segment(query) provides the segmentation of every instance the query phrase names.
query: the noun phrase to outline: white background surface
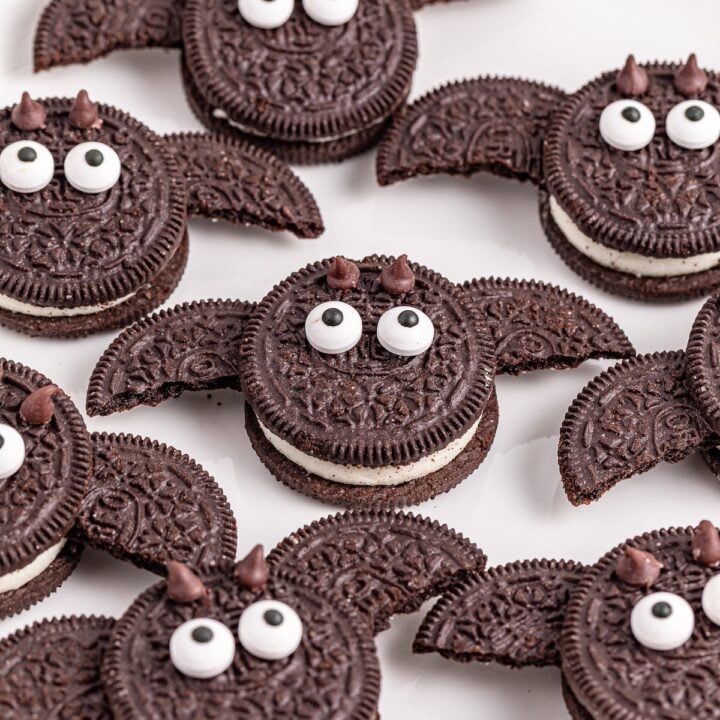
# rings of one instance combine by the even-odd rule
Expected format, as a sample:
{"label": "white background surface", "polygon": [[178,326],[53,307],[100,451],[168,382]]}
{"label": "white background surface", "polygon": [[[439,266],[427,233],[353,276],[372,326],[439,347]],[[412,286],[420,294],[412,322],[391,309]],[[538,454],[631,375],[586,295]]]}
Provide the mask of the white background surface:
{"label": "white background surface", "polygon": [[[578,291],[614,315],[641,352],[684,347],[700,300],[671,307],[646,307],[599,292],[571,273],[553,253],[539,226],[534,188],[485,175],[472,179],[432,178],[380,189],[374,180],[374,152],[340,165],[298,170],[317,198],[328,229],[320,241],[306,241],[202,221],[191,221],[191,254],[185,276],[169,305],[192,299],[229,296],[257,301],[278,281],[308,262],[340,253],[352,258],[375,252],[405,253],[456,281],[487,275],[543,279]],[[562,492],[556,462],[558,432],[565,410],[580,389],[607,364],[592,362],[572,371],[499,379],[500,427],[491,454],[478,471],[450,493],[417,508],[461,531],[482,546],[493,565],[538,556],[592,561],[615,544],[639,532],[670,525],[695,523],[706,515],[719,522],[720,487],[697,456],[675,466],[664,465],[622,484],[590,508],[572,508]],[[630,50],[640,59],[680,59],[695,50],[706,67],[720,69],[720,6],[712,0],[603,0],[471,0],[426,8],[417,15],[421,54],[412,97],[448,80],[484,74],[513,75],[546,81],[572,91],[604,71],[620,66]],[[260,541],[269,549],[289,531],[335,510],[299,496],[277,483],[258,462],[244,433],[242,401],[236,394],[222,391],[209,400],[203,393],[87,423],[91,430],[123,431],[152,436],[190,454],[215,476],[230,499],[238,521],[240,555]],[[383,675],[381,714],[385,720],[566,718],[557,670],[512,671],[496,666],[462,665],[434,656],[412,656],[409,646],[421,617],[401,617],[378,639]],[[0,107],[14,103],[25,88],[35,96],[73,95],[84,86],[94,99],[118,105],[160,132],[201,128],[184,102],[176,51],[123,51],[84,67],[61,68],[35,77],[30,70],[33,27],[45,0],[1,0]],[[90,550],[75,573],[55,595],[21,616],[0,622],[0,637],[41,618],[73,613],[120,614],[153,576]],[[115,335],[110,333],[79,341],[30,340],[0,327],[0,354],[34,367],[58,383],[84,408],[87,379],[98,357]]]}

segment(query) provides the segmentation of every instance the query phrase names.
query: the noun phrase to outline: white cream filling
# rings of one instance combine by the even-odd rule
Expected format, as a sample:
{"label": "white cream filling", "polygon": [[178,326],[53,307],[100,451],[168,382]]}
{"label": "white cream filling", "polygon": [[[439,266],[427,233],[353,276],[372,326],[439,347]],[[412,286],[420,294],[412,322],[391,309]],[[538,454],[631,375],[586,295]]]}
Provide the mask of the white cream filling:
{"label": "white cream filling", "polygon": [[709,270],[720,264],[720,252],[700,254],[684,258],[656,258],[630,252],[622,252],[598,243],[587,236],[579,229],[553,196],[549,199],[551,215],[568,242],[580,252],[601,266],[640,277],[668,277],[688,275]]}
{"label": "white cream filling", "polygon": [[119,305],[133,297],[137,293],[132,293],[119,299],[93,306],[80,306],[68,308],[61,308],[38,306],[22,302],[6,295],[0,294],[0,308],[16,313],[26,315],[38,317],[67,317],[96,314],[115,306]]}
{"label": "white cream filling", "polygon": [[[235,128],[246,134],[252,135],[256,137],[265,138],[270,137],[268,134],[260,132],[255,129],[240,123],[230,118],[226,112],[219,108],[215,108],[212,113],[214,118],[226,121],[230,126]],[[370,130],[385,121],[381,119],[361,129],[349,131],[343,134],[314,139],[305,139],[301,142],[319,144],[327,143],[355,136],[366,130]],[[290,143],[294,141],[286,141]]]}
{"label": "white cream filling", "polygon": [[462,436],[454,440],[444,448],[409,464],[378,467],[369,467],[339,464],[317,458],[303,452],[273,433],[258,421],[265,436],[275,449],[288,459],[308,472],[327,480],[343,484],[370,486],[386,486],[399,485],[426,476],[447,466],[465,449],[472,439],[480,422],[479,418]]}
{"label": "white cream filling", "polygon": [[63,548],[66,542],[64,537],[59,543],[49,548],[43,552],[27,565],[19,569],[0,576],[0,594],[19,589],[44,572],[57,557]]}

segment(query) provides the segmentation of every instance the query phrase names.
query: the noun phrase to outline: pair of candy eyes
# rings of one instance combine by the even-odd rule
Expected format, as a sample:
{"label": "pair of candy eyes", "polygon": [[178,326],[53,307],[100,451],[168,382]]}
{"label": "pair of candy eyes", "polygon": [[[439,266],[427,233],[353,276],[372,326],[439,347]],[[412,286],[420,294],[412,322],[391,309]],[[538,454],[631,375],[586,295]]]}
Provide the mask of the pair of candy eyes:
{"label": "pair of candy eyes", "polygon": [[[238,0],[239,9],[242,17],[248,24],[261,29],[273,29],[281,27],[288,21],[294,10],[295,0]],[[345,24],[353,18],[358,8],[359,0],[302,0],[304,10],[311,19],[320,24],[328,26],[337,26]]]}
{"label": "pair of candy eyes", "polygon": [[[626,99],[613,102],[604,109],[600,117],[599,126],[601,136],[608,144],[617,149],[625,151],[634,151],[642,149],[650,143],[655,135],[656,125],[655,117],[647,106],[635,100]],[[665,121],[666,132],[671,141],[684,149],[699,150],[712,146],[720,137],[720,112],[710,104],[699,100],[688,100],[675,105],[668,114]]]}
{"label": "pair of candy eyes", "polygon": [[[695,620],[693,609],[685,599],[678,595],[667,592],[656,592],[645,597],[636,603],[632,611],[630,620],[632,633],[640,644],[652,650],[667,651],[679,648],[690,639],[694,630]],[[704,613],[714,624],[720,625],[720,575],[716,575],[707,582],[703,590],[701,602]]]}
{"label": "pair of candy eyes", "polygon": [[[321,304],[312,309],[306,318],[305,327],[306,338],[312,347],[323,354],[342,354],[353,348],[359,341],[362,336],[362,320],[357,310],[350,305],[340,301],[329,301]],[[434,337],[434,326],[429,317],[420,310],[409,306],[398,306],[386,311],[380,318],[377,325],[377,338],[382,347],[392,354],[405,357],[416,356],[426,351],[432,344]]]}
{"label": "pair of candy eyes", "polygon": [[[169,645],[170,658],[175,668],[186,676],[199,679],[210,679],[223,673],[232,665],[235,655],[235,639],[232,632],[221,622],[208,618],[197,618],[181,624],[172,634]],[[274,661],[286,658],[293,654],[299,646],[303,636],[303,624],[294,609],[282,602],[271,600],[263,600],[250,605],[243,612],[239,620],[237,634],[240,645],[246,652],[260,659]]]}
{"label": "pair of candy eyes", "polygon": [[[49,150],[40,143],[28,140],[22,140],[13,143],[4,148],[0,156],[0,182],[13,191],[20,193],[33,193],[44,189],[53,179],[55,172],[55,162]],[[121,163],[116,151],[104,143],[94,142],[86,142],[73,147],[67,154],[64,161],[64,175],[70,185],[82,193],[95,194],[107,191],[117,183],[121,173]]]}

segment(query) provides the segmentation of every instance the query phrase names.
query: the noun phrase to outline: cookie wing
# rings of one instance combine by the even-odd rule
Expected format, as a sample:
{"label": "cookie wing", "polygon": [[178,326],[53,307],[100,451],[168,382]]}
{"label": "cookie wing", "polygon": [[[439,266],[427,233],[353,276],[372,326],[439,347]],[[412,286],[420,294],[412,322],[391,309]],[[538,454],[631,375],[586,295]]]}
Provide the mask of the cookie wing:
{"label": "cookie wing", "polygon": [[120,48],[179,47],[181,43],[184,0],[65,0],[53,0],[42,13],[36,32],[34,47],[34,70],[39,71],[56,66],[88,62]]}
{"label": "cookie wing", "polygon": [[89,720],[104,720],[112,717],[101,679],[101,666],[105,650],[109,646],[114,620],[102,617],[64,617],[39,622],[18,631],[0,642],[0,692],[2,715],[6,720],[25,718],[83,718]]}
{"label": "cookie wing", "polygon": [[595,500],[620,481],[650,469],[661,461],[678,462],[694,450],[713,441],[713,435],[688,391],[684,351],[675,351],[639,356],[616,365],[598,376],[582,390],[567,412],[560,433],[558,456],[560,471],[566,494],[574,505],[587,504]]}
{"label": "cookie wing", "polygon": [[129,327],[108,348],[98,362],[91,376],[87,397],[87,411],[89,415],[105,415],[142,405],[156,405],[165,399],[178,396],[186,390],[205,390],[225,387],[239,389],[238,372],[239,353],[238,348],[244,327],[254,307],[252,303],[227,300],[190,302],[158,313]]}
{"label": "cookie wing", "polygon": [[94,475],[87,495],[77,519],[75,531],[82,541],[156,573],[163,573],[167,560],[176,560],[194,567],[227,565],[234,561],[236,552],[236,523],[227,499],[215,481],[200,465],[174,448],[138,436],[95,433],[92,437],[94,444]]}
{"label": "cookie wing", "polygon": [[453,660],[489,662],[496,662],[513,667],[560,665],[559,640],[566,608],[574,587],[582,576],[583,568],[578,563],[552,560],[533,560],[514,563],[475,574],[454,586],[436,603],[418,630],[413,649],[417,653],[436,652]]}
{"label": "cookie wing", "polygon": [[416,176],[443,173],[468,176],[483,171],[540,184],[542,180],[542,149],[546,126],[552,112],[564,95],[562,91],[542,84],[507,78],[482,78],[448,84],[426,95],[403,110],[394,121],[379,148],[377,159],[377,175],[380,185],[387,185]]}
{"label": "cookie wing", "polygon": [[191,215],[224,220],[239,225],[260,227],[274,231],[287,230],[302,238],[314,238],[322,234],[324,227],[315,199],[307,188],[286,164],[270,153],[247,142],[217,134],[199,133],[182,133],[165,136],[165,141],[173,153],[188,184],[188,210]]}
{"label": "cookie wing", "polygon": [[716,294],[707,300],[693,323],[686,352],[687,378],[690,392],[707,422],[716,432],[720,432],[720,359],[720,295]]}
{"label": "cookie wing", "polygon": [[534,281],[491,279],[473,280],[464,284],[464,288],[480,308],[489,325],[496,344],[498,373],[517,374],[537,369],[574,367],[586,360],[596,358],[626,358],[634,355],[634,348],[625,334],[607,314],[583,298],[558,287]]}
{"label": "cookie wing", "polygon": [[544,560],[534,560],[514,563],[475,574],[452,588],[437,602],[421,625],[414,643],[414,651],[418,653],[436,652],[456,661],[496,662],[513,667],[560,665],[559,640],[567,603],[574,588],[582,575],[582,566],[572,562]]}
{"label": "cookie wing", "polygon": [[282,572],[297,574],[328,593],[336,593],[354,603],[368,619],[376,633],[388,627],[390,617],[395,614],[413,612],[426,600],[485,565],[485,557],[477,547],[457,533],[438,523],[412,514],[386,511],[351,511],[320,520],[295,532],[279,544],[267,557],[270,567]]}

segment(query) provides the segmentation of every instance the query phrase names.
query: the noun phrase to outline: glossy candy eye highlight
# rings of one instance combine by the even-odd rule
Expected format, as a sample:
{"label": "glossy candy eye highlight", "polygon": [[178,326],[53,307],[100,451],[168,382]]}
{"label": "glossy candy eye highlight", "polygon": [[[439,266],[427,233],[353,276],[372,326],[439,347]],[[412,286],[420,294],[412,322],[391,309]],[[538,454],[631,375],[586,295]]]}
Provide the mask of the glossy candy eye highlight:
{"label": "glossy candy eye highlight", "polygon": [[241,16],[246,22],[254,27],[262,29],[275,29],[285,24],[292,14],[294,7],[294,0],[239,0],[238,4]]}
{"label": "glossy candy eye highlight", "polygon": [[676,649],[686,643],[690,638],[694,629],[694,613],[688,602],[680,596],[666,592],[656,592],[641,599],[632,610],[630,621],[633,634],[640,644],[652,650],[665,651]]}
{"label": "glossy candy eye highlight", "polygon": [[69,151],[64,161],[64,170],[67,181],[78,191],[89,194],[97,194],[111,189],[119,180],[121,169],[121,162],[116,152],[110,146],[97,142],[86,142],[76,146]]}
{"label": "glossy candy eye highlight", "polygon": [[362,321],[358,312],[352,306],[340,301],[330,301],[318,305],[308,314],[305,324],[305,332],[308,342],[319,352],[327,354],[341,354],[353,348],[358,342],[362,335]]}
{"label": "glossy candy eye highlight", "polygon": [[358,8],[359,0],[303,0],[303,6],[306,13],[316,22],[323,25],[332,26],[339,26],[347,23],[353,18],[356,13]]}
{"label": "glossy candy eye highlight", "polygon": [[235,640],[231,631],[223,624],[215,620],[207,618],[197,618],[184,623],[177,628],[171,637],[169,647],[171,660],[176,669],[186,676],[198,679],[210,679],[225,672],[232,664],[235,653]]}
{"label": "glossy candy eye highlight", "polygon": [[302,622],[295,611],[284,603],[272,600],[263,600],[255,603],[247,607],[242,614],[238,626],[238,637],[241,645],[247,652],[256,657],[267,660],[279,660],[290,656],[297,650],[302,639],[303,629]]}
{"label": "glossy candy eye highlight", "polygon": [[600,136],[611,146],[622,151],[635,151],[641,149],[649,144],[654,136],[656,127],[655,119],[650,110],[643,104],[634,100],[625,99],[616,101],[608,105],[602,112],[599,123]]}
{"label": "glossy candy eye highlight", "polygon": [[8,145],[0,154],[0,181],[10,190],[20,193],[31,193],[40,191],[48,185],[53,177],[55,169],[54,161],[51,154],[47,148],[39,143],[27,140],[21,140]]}
{"label": "glossy candy eye highlight", "polygon": [[380,318],[377,328],[377,338],[381,345],[390,353],[401,356],[416,356],[426,351],[431,345],[434,339],[434,326],[429,317],[419,309],[407,306],[399,306],[386,311]]}
{"label": "glossy candy eye highlight", "polygon": [[666,118],[666,131],[670,139],[677,145],[686,149],[696,150],[703,149],[712,145],[720,138],[720,114],[714,106],[699,100],[687,100],[676,105],[671,109]]}
{"label": "glossy candy eye highlight", "polygon": [[0,424],[0,480],[10,477],[16,473],[22,466],[25,458],[25,449],[24,442],[20,434],[11,426],[4,424]]}

